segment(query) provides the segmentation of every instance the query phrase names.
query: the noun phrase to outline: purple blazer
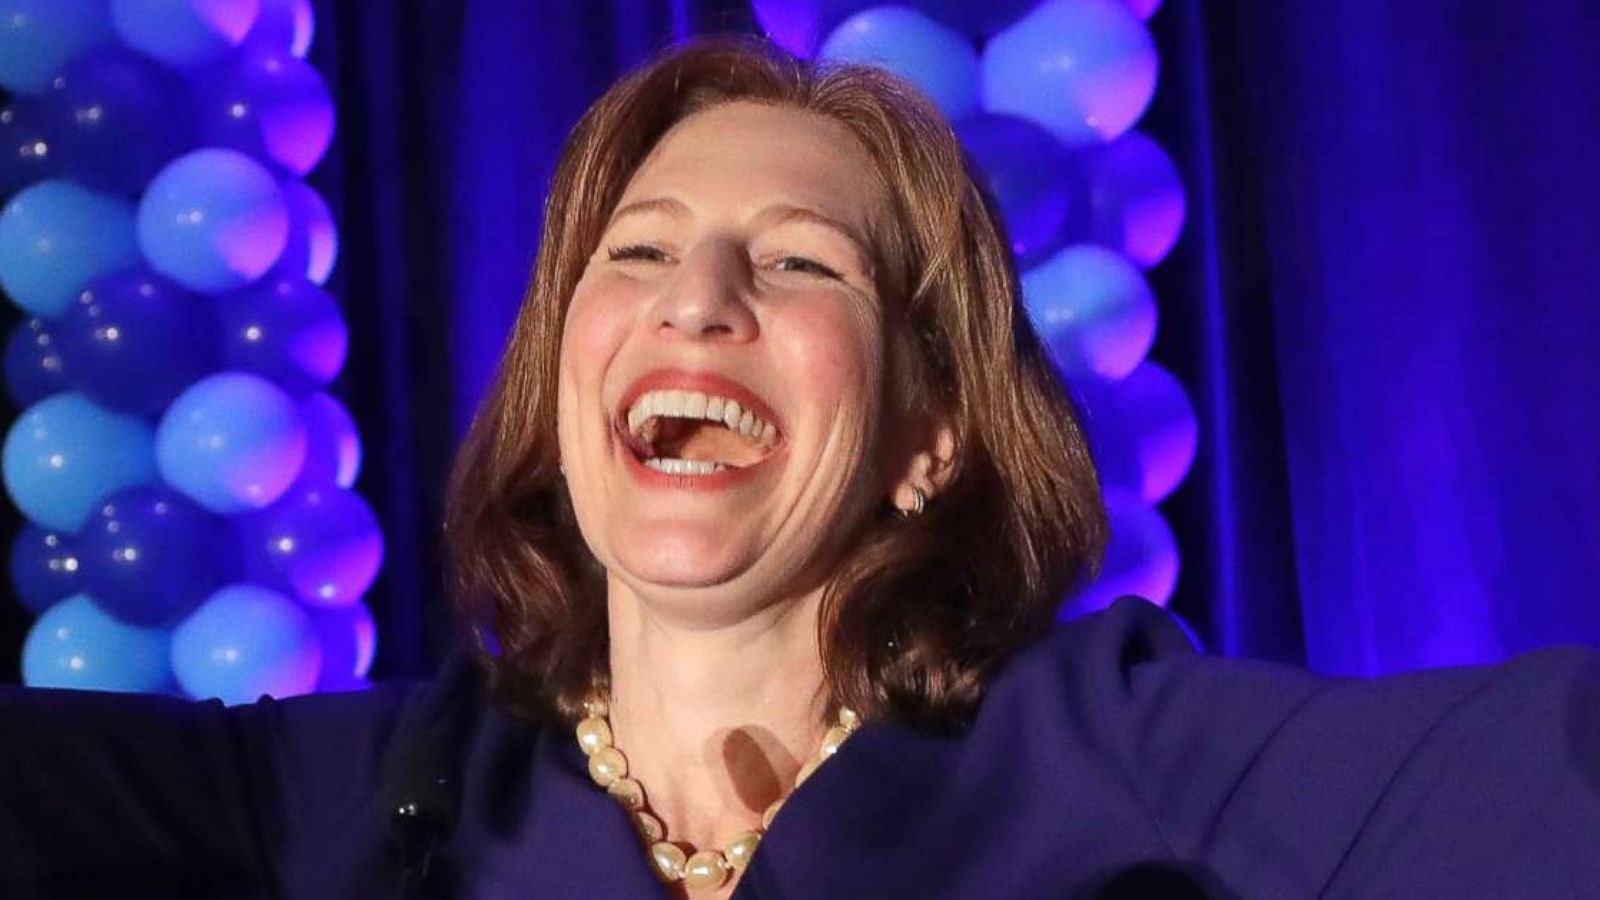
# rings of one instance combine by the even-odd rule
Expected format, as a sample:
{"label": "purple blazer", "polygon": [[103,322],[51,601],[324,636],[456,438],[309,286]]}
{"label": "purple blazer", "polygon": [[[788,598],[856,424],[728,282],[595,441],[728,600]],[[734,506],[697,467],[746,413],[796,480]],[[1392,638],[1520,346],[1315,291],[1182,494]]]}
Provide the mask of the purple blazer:
{"label": "purple blazer", "polygon": [[[1375,680],[1330,679],[1275,665],[1200,657],[1164,611],[1133,599],[1070,624],[1016,655],[994,682],[971,729],[945,737],[869,722],[785,804],[734,895],[739,900],[794,898],[1561,898],[1600,897],[1600,654],[1574,647],[1533,652],[1501,666],[1441,670]],[[0,693],[0,897],[340,897],[641,898],[665,896],[617,803],[590,783],[572,735],[508,719],[482,702],[469,666],[460,664],[438,682],[235,707],[86,693],[11,689]],[[421,774],[421,804],[440,803],[443,838],[428,858],[426,881],[401,884],[402,854],[390,832],[391,807],[412,798]]]}

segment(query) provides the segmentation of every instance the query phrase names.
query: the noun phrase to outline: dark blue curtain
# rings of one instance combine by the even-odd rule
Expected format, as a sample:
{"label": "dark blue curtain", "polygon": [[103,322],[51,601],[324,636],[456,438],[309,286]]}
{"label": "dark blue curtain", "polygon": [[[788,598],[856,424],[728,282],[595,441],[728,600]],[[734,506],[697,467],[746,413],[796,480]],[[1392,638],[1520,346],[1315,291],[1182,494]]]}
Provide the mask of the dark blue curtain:
{"label": "dark blue curtain", "polygon": [[1175,506],[1188,569],[1178,604],[1192,608],[1221,650],[1288,656],[1285,637],[1298,614],[1306,662],[1322,670],[1362,674],[1496,658],[1545,643],[1600,641],[1600,299],[1600,95],[1600,8],[1587,1],[1423,3],[1360,0],[1248,4],[1170,0],[1154,23],[1168,67],[1156,124],[1181,151],[1196,203],[1184,251],[1157,274],[1165,333],[1161,347],[1196,393],[1204,422],[1200,464]]}

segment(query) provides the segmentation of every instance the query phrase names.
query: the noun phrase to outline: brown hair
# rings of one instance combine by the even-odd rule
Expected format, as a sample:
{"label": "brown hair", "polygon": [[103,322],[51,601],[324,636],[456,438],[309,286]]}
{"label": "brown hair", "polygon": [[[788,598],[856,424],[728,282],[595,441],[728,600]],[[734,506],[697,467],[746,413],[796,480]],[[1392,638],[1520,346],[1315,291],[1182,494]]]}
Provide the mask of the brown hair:
{"label": "brown hair", "polygon": [[582,541],[559,473],[555,423],[558,352],[568,302],[614,206],[635,169],[669,128],[695,111],[737,100],[792,107],[832,118],[846,126],[874,159],[890,194],[897,233],[887,255],[901,266],[891,321],[908,353],[918,401],[946,417],[956,437],[956,475],[923,515],[906,521],[887,514],[867,526],[827,584],[818,625],[824,670],[833,698],[870,718],[890,718],[929,729],[958,726],[973,714],[988,677],[1012,652],[1050,628],[1059,601],[1097,567],[1107,531],[1096,475],[1073,408],[1020,306],[1017,276],[1001,227],[948,125],[923,95],[885,72],[863,67],[813,65],[753,39],[716,37],[673,49],[612,87],[581,119],[565,145],[547,200],[539,256],[497,376],[457,456],[447,499],[446,546],[453,599],[472,625],[496,701],[516,715],[572,721],[592,684],[604,679],[609,664],[604,574]]}

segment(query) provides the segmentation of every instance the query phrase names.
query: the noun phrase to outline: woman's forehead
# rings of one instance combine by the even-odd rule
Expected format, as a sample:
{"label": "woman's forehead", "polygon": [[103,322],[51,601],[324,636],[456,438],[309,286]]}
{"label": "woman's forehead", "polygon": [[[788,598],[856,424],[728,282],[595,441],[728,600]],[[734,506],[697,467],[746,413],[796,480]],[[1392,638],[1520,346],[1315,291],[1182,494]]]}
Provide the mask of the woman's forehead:
{"label": "woman's forehead", "polygon": [[[847,127],[828,116],[791,107],[731,101],[690,115],[667,132],[636,171],[617,206],[618,212],[638,203],[669,197],[691,214],[728,209],[759,210],[781,205],[810,211],[853,227],[860,235],[872,234],[888,206],[885,186],[871,156]],[[654,206],[657,211],[672,211],[673,203]]]}

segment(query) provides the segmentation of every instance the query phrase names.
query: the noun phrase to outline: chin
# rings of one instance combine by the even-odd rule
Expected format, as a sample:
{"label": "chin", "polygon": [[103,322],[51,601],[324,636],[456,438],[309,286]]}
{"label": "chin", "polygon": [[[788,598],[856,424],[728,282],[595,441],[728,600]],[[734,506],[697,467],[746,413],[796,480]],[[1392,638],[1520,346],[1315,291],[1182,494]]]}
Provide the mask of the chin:
{"label": "chin", "polygon": [[730,534],[727,527],[654,524],[622,534],[614,551],[616,560],[631,582],[641,588],[689,589],[708,588],[733,582],[748,569],[752,555],[745,542]]}

